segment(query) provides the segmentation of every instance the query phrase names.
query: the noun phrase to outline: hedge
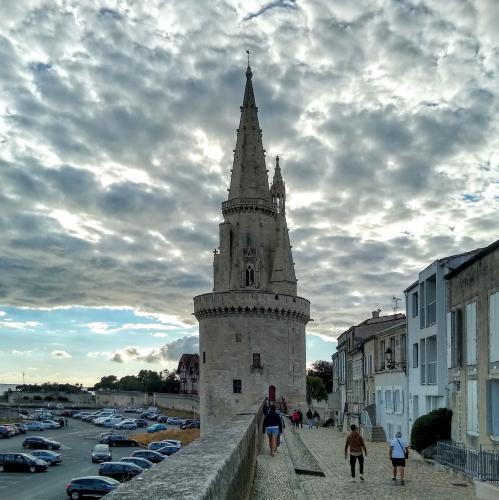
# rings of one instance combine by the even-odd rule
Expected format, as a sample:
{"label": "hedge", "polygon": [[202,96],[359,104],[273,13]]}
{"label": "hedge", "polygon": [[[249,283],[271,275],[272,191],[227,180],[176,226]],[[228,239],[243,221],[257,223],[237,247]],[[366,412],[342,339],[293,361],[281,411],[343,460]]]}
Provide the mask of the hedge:
{"label": "hedge", "polygon": [[451,429],[452,411],[445,408],[441,408],[432,411],[416,419],[413,425],[411,433],[411,447],[419,452],[441,440],[450,439],[451,435]]}

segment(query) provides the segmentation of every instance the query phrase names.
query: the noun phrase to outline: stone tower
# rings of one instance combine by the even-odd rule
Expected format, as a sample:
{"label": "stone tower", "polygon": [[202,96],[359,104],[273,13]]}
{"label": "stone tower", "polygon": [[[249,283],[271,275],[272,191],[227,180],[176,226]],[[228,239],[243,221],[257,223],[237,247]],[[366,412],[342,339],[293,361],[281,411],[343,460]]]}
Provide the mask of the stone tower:
{"label": "stone tower", "polygon": [[246,72],[246,83],[234,157],[228,200],[222,203],[223,222],[219,226],[220,246],[214,253],[214,283],[213,292],[194,297],[194,314],[199,322],[200,342],[200,368],[201,428],[203,433],[219,427],[222,421],[232,417],[245,407],[266,397],[278,400],[284,397],[290,405],[304,407],[306,399],[306,362],[305,329],[310,317],[310,302],[297,296],[297,283],[286,221],[286,193],[278,157],[272,184],[269,188],[265,157],[252,83],[252,72],[249,65]]}

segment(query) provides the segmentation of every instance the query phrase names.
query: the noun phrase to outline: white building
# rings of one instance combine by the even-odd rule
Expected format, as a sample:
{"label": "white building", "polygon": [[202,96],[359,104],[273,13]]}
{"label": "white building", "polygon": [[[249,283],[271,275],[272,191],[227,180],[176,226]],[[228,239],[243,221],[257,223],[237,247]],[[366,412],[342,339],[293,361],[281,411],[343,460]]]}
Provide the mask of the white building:
{"label": "white building", "polygon": [[450,397],[447,367],[446,301],[446,283],[444,278],[447,273],[473,256],[478,250],[444,258],[435,261],[419,273],[418,280],[404,291],[406,299],[408,366],[408,404],[409,408],[408,431],[410,433],[414,421],[419,417],[437,408],[450,406]]}
{"label": "white building", "polygon": [[386,440],[391,441],[395,436],[396,432],[401,432],[404,437],[408,437],[408,416],[406,362],[406,322],[403,320],[398,323],[378,333],[372,340],[374,345],[375,365],[374,375],[376,419],[375,425],[383,428]]}

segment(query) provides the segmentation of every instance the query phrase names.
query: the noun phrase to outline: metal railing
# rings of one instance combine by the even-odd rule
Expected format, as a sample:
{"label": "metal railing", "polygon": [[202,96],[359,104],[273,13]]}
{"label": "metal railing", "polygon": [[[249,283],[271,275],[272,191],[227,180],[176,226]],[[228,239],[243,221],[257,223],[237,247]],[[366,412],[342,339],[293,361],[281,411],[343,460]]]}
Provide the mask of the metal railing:
{"label": "metal railing", "polygon": [[437,452],[434,458],[437,462],[450,467],[453,469],[458,470],[474,478],[486,481],[499,481],[499,454],[494,451],[482,448],[478,450],[467,448],[462,444],[458,443],[437,442]]}
{"label": "metal railing", "polygon": [[370,417],[367,411],[363,410],[361,413],[360,417],[360,421],[363,431],[366,432],[368,440],[372,440],[372,424],[370,418]]}

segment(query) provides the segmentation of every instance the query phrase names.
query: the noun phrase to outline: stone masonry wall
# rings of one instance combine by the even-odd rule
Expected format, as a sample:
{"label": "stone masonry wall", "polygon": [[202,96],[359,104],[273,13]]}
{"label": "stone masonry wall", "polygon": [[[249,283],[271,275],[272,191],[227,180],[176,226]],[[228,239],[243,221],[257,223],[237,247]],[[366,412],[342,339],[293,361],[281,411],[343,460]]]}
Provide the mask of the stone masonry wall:
{"label": "stone masonry wall", "polygon": [[153,393],[153,405],[160,406],[166,408],[190,411],[199,414],[199,396],[195,395],[185,394],[175,394],[157,393]]}
{"label": "stone masonry wall", "polygon": [[249,500],[255,474],[258,449],[262,435],[262,405],[259,403],[246,408],[231,420],[227,421],[214,432],[208,433],[156,466],[144,472],[136,478],[119,486],[117,490],[105,497],[111,500],[171,500],[175,499],[204,500]]}

